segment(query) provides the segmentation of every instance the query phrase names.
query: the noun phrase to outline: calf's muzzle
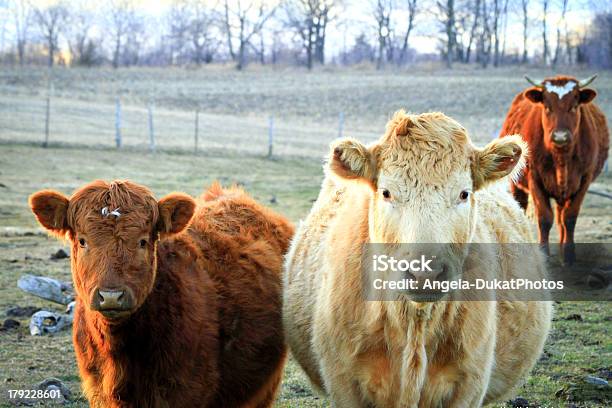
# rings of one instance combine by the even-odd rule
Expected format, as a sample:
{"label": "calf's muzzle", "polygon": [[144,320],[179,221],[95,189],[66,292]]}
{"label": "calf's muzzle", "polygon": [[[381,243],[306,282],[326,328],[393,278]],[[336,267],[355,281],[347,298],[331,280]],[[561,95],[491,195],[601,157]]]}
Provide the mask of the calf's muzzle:
{"label": "calf's muzzle", "polygon": [[92,309],[100,312],[115,311],[129,311],[133,305],[133,298],[129,290],[123,289],[117,289],[97,288],[94,293],[92,303]]}
{"label": "calf's muzzle", "polygon": [[564,129],[559,129],[561,130],[553,130],[551,139],[554,144],[558,146],[563,146],[567,144],[568,144],[571,139],[571,134],[568,130]]}

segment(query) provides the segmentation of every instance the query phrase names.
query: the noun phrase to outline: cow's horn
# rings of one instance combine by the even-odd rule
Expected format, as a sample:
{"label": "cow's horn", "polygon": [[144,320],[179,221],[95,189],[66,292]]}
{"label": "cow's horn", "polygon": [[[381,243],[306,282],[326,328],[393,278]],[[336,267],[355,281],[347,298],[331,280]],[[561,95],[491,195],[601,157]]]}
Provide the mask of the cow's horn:
{"label": "cow's horn", "polygon": [[538,82],[533,80],[526,75],[525,74],[525,79],[534,86],[538,88],[542,88],[545,86],[542,83],[542,81]]}
{"label": "cow's horn", "polygon": [[591,83],[597,78],[597,74],[595,74],[590,77],[584,80],[581,80],[578,85],[580,88],[588,86]]}

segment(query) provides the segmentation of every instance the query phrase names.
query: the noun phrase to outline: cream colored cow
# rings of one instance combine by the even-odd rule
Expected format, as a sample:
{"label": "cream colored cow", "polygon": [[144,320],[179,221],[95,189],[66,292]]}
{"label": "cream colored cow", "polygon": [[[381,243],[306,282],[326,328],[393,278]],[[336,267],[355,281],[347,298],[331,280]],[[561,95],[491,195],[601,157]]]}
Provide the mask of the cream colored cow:
{"label": "cream colored cow", "polygon": [[[472,269],[480,277],[526,277],[540,279],[546,276],[542,256],[537,248],[502,244],[532,242],[527,220],[511,196],[494,182],[517,172],[525,164],[526,146],[518,136],[495,140],[483,149],[474,147],[463,127],[441,113],[414,115],[398,112],[389,123],[385,135],[370,147],[350,138],[333,143],[320,194],[310,213],[296,233],[286,260],[284,282],[284,327],[292,353],[318,390],[328,395],[336,407],[473,407],[510,397],[514,388],[525,378],[538,359],[549,330],[552,311],[550,302],[488,301],[418,303],[407,299],[389,302],[365,300],[362,294],[361,258],[364,243],[451,243],[456,258],[465,256],[467,243],[500,243],[497,254],[485,251],[472,259]],[[460,265],[462,260],[447,256],[448,265]],[[451,268],[451,280],[463,271]]]}

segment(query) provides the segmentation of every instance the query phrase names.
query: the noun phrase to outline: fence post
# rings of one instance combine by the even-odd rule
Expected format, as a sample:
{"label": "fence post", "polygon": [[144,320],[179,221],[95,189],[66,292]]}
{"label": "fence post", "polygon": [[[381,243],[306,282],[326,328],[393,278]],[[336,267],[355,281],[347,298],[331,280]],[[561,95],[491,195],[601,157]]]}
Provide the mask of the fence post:
{"label": "fence post", "polygon": [[344,112],[340,112],[339,114],[338,125],[338,138],[341,138],[343,134],[344,120]]}
{"label": "fence post", "polygon": [[273,116],[269,116],[269,122],[268,143],[268,152],[267,157],[271,159],[273,152],[273,148],[274,128],[274,120]]}
{"label": "fence post", "polygon": [[47,148],[48,147],[50,128],[50,110],[52,86],[49,86],[46,101],[45,127],[45,139],[43,143],[43,148]]}
{"label": "fence post", "polygon": [[609,170],[609,160],[606,160],[604,166],[604,172],[607,174]]}
{"label": "fence post", "polygon": [[151,102],[148,105],[148,117],[149,139],[149,148],[151,152],[155,152],[156,148],[154,129],[153,111],[153,107]]}
{"label": "fence post", "polygon": [[121,106],[120,99],[118,96],[116,99],[115,126],[115,136],[116,146],[118,149],[121,148],[122,144],[121,131]]}
{"label": "fence post", "polygon": [[194,140],[194,153],[198,153],[198,140],[199,134],[198,136],[199,130],[199,108],[196,108],[195,115],[195,121]]}

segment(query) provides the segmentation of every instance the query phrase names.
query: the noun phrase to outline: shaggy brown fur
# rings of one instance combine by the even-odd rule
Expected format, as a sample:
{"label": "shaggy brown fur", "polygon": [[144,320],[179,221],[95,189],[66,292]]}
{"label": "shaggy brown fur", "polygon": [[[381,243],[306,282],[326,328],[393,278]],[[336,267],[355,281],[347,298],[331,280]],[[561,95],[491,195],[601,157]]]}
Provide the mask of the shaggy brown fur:
{"label": "shaggy brown fur", "polygon": [[[92,407],[269,407],[273,402],[280,383],[286,355],[281,323],[281,263],[294,229],[285,219],[260,205],[239,189],[224,190],[215,183],[197,202],[183,194],[173,193],[158,202],[148,189],[128,181],[96,181],[80,189],[69,199],[54,191],[41,191],[31,196],[30,205],[40,223],[55,235],[68,238],[72,245],[72,270],[77,298],[73,337],[84,392]],[[104,311],[100,306],[100,290],[124,290],[124,308]]]}
{"label": "shaggy brown fur", "polygon": [[[576,87],[560,99],[557,93],[550,92],[545,88],[532,87],[520,93],[514,98],[501,131],[500,137],[510,134],[520,134],[529,145],[530,152],[527,167],[516,183],[512,183],[512,190],[515,198],[524,209],[528,206],[528,194],[531,194],[538,222],[540,243],[548,249],[549,232],[553,224],[553,213],[550,202],[551,197],[557,202],[556,220],[566,263],[571,263],[574,259],[574,229],[582,202],[590,184],[599,175],[608,156],[609,136],[606,117],[597,105],[592,101],[596,95],[594,89]],[[566,76],[558,76],[546,79],[542,82],[561,87],[573,82],[578,83],[577,78]],[[555,143],[553,134],[560,131],[569,133],[569,140],[563,144]]]}

